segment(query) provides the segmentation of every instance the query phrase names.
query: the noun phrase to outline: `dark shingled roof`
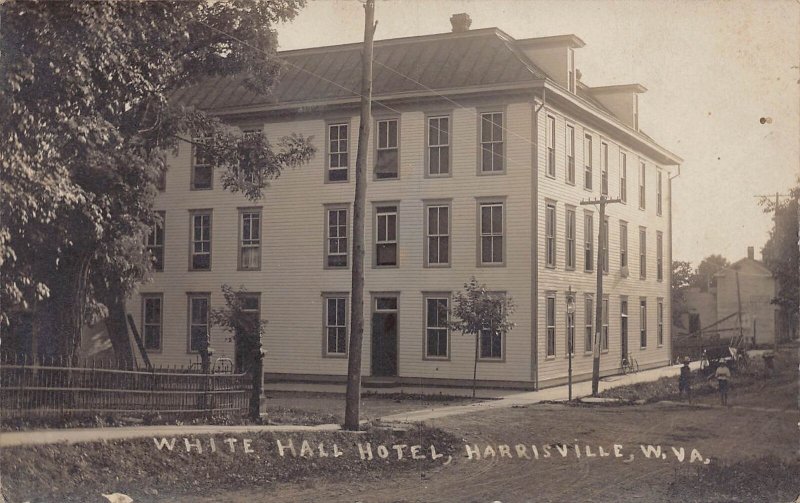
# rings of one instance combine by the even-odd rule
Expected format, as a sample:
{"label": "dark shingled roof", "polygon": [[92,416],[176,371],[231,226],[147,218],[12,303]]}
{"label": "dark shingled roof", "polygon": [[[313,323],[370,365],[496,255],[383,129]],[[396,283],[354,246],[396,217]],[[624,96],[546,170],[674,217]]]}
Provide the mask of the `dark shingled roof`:
{"label": "dark shingled roof", "polygon": [[[512,38],[495,27],[459,33],[451,33],[377,41],[374,48],[373,93],[377,97],[386,95],[425,91],[425,87],[438,91],[448,89],[516,83],[544,79],[547,75],[529,61],[515,46]],[[277,53],[286,62],[270,95],[257,94],[249,90],[242,84],[244,77],[217,77],[179,91],[173,97],[185,105],[211,110],[278,104],[296,104],[310,101],[331,100],[357,97],[360,86],[360,59],[361,43],[289,51]]]}

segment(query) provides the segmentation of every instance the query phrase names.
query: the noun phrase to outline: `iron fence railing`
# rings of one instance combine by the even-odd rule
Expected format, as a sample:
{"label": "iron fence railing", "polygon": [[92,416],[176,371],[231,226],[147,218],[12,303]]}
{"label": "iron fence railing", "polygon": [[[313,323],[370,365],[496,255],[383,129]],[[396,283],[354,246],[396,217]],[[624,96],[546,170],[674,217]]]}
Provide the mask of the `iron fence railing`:
{"label": "iron fence railing", "polygon": [[3,419],[51,416],[66,416],[96,414],[172,414],[241,415],[247,412],[253,380],[247,374],[219,373],[202,373],[196,370],[179,367],[157,367],[150,370],[114,368],[111,362],[85,362],[80,366],[69,365],[62,359],[46,359],[40,361],[0,355],[0,410]]}

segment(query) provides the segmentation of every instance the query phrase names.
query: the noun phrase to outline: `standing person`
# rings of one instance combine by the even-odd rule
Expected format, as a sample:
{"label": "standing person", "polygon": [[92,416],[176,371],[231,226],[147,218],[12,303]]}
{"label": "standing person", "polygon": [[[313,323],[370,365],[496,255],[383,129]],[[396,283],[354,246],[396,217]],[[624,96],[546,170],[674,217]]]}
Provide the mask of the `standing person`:
{"label": "standing person", "polygon": [[679,393],[682,398],[685,391],[689,402],[691,402],[691,371],[689,365],[689,358],[685,357],[683,365],[680,370],[679,383]]}
{"label": "standing person", "polygon": [[728,390],[729,386],[729,381],[731,374],[726,362],[721,362],[714,375],[717,380],[719,388],[720,396],[722,405],[727,405]]}

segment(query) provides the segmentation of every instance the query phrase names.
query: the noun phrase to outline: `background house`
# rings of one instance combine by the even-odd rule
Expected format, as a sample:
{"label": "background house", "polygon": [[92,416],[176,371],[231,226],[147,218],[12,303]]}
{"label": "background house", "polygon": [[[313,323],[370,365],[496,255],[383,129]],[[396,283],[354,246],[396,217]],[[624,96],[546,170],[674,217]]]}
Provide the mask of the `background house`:
{"label": "background house", "polygon": [[[771,271],[766,268],[762,262],[754,259],[754,247],[748,247],[748,256],[715,273],[713,285],[706,288],[690,287],[685,294],[687,313],[683,324],[688,329],[681,335],[681,340],[688,343],[700,334],[707,343],[716,339],[727,340],[739,337],[739,308],[741,304],[741,315],[742,333],[749,342],[759,345],[773,345],[780,331],[778,306],[771,303],[776,294],[776,283]],[[703,345],[697,340],[692,346]]]}

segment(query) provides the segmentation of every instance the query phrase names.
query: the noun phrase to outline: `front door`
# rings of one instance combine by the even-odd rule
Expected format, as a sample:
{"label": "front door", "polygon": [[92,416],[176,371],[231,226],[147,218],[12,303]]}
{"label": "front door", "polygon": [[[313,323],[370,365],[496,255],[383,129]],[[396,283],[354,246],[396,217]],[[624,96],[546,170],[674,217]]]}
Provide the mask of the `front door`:
{"label": "front door", "polygon": [[397,376],[397,328],[398,324],[397,297],[375,297],[373,303],[372,324],[371,363],[371,376]]}
{"label": "front door", "polygon": [[621,300],[620,308],[621,310],[621,357],[623,361],[628,357],[628,300]]}

